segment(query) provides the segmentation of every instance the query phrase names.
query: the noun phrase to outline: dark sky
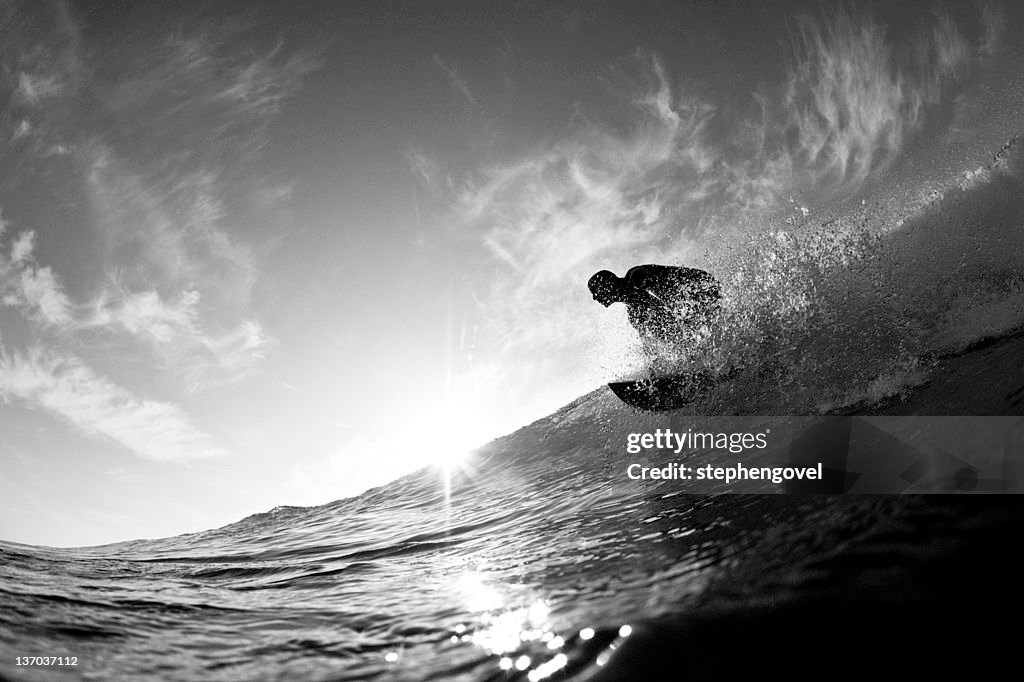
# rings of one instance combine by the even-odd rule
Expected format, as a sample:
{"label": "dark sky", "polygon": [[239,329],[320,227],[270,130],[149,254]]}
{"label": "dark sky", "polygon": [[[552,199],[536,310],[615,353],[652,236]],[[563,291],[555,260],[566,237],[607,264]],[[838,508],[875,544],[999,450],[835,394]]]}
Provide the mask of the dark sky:
{"label": "dark sky", "polygon": [[281,504],[314,504],[350,495],[522,425],[637,365],[636,339],[621,313],[594,306],[584,287],[591,272],[654,261],[710,267],[715,249],[796,209],[812,211],[895,191],[894,176],[921,188],[975,168],[1021,129],[1021,9],[1011,2],[933,3],[703,2],[274,2],[0,2],[0,297],[0,537],[35,543],[77,544],[198,530]]}

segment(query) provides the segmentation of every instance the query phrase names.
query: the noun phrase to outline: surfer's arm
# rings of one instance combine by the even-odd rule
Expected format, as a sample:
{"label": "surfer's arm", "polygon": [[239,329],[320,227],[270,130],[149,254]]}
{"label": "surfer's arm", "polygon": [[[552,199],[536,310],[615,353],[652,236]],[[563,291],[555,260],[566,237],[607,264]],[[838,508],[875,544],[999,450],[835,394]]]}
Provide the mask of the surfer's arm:
{"label": "surfer's arm", "polygon": [[675,276],[679,268],[650,264],[631,267],[627,272],[624,277],[637,293],[639,298],[650,304],[659,303],[664,306],[669,306],[671,302],[666,295],[665,283]]}
{"label": "surfer's arm", "polygon": [[690,300],[701,301],[714,300],[719,297],[718,284],[714,277],[705,271],[693,268],[648,264],[633,267],[626,273],[625,278],[637,290],[644,293],[651,303],[657,301],[660,305],[670,309],[676,308],[685,301]]}

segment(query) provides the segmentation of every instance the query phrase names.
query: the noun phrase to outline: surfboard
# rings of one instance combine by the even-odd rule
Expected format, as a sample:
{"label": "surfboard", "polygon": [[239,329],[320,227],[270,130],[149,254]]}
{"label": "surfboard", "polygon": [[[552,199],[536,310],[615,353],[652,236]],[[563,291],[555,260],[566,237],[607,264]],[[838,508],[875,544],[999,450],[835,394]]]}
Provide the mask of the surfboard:
{"label": "surfboard", "polygon": [[706,370],[682,373],[631,381],[612,382],[607,385],[617,397],[630,406],[643,410],[659,412],[681,408],[715,385],[719,379],[714,373]]}

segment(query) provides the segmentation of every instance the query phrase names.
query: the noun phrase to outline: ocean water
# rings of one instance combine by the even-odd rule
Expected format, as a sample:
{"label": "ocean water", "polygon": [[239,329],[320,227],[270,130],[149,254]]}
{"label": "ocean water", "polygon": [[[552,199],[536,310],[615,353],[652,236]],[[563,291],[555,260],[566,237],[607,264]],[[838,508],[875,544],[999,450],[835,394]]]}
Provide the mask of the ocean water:
{"label": "ocean water", "polygon": [[[359,496],[312,508],[278,508],[215,530],[177,537],[62,550],[0,542],[0,677],[17,680],[500,680],[729,679],[752,674],[826,679],[856,674],[988,674],[1013,660],[1013,630],[995,625],[1020,613],[1022,594],[1017,546],[1024,516],[1018,496],[991,497],[729,494],[723,489],[688,493],[668,482],[641,484],[624,477],[623,429],[654,427],[656,417],[632,414],[601,388],[546,418],[484,447],[458,466],[429,468]],[[900,217],[861,205],[770,227],[728,258],[728,323],[709,335],[704,356],[682,361],[743,370],[678,414],[816,414],[901,399],[928,382],[934,368],[986,340],[1012,338],[1024,323],[1024,202],[1019,162],[1006,150],[987,167],[976,170]],[[77,665],[18,665],[20,657],[62,657]],[[985,391],[964,376],[964,390]],[[1020,404],[1008,403],[1008,414],[1021,414]]]}
{"label": "ocean water", "polygon": [[[642,679],[725,679],[747,664],[730,650],[776,649],[815,643],[804,673],[823,672],[822,661],[850,655],[849,631],[857,624],[859,662],[877,666],[887,652],[925,640],[967,645],[1001,613],[1021,606],[1016,545],[1024,513],[1019,497],[722,495],[696,496],[656,490],[640,493],[582,449],[524,462],[504,462],[500,448],[471,475],[458,476],[446,500],[432,469],[361,497],[314,508],[279,508],[211,532],[83,549],[53,549],[0,543],[0,648],[5,679],[184,680],[433,680]],[[76,656],[78,666],[36,668],[14,666],[17,656]],[[924,671],[935,667],[934,652],[913,661]],[[838,633],[819,643],[819,625]],[[699,649],[683,656],[678,641]],[[984,644],[997,647],[1001,638],[991,635]]]}

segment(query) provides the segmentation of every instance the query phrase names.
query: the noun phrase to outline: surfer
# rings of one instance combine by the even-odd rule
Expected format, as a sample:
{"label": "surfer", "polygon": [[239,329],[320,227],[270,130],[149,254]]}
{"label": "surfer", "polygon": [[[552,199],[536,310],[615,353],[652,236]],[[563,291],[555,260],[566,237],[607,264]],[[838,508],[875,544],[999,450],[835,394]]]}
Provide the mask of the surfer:
{"label": "surfer", "polygon": [[607,307],[615,303],[625,303],[629,322],[637,331],[648,355],[655,355],[659,343],[677,347],[693,340],[695,331],[710,324],[718,312],[721,296],[719,283],[709,272],[693,268],[648,264],[631,267],[622,279],[609,270],[599,271],[590,278],[588,287],[595,301]]}
{"label": "surfer", "polygon": [[[718,281],[708,272],[693,268],[647,264],[630,268],[622,279],[607,270],[599,271],[590,278],[588,287],[594,299],[606,307],[616,303],[625,303],[629,322],[639,334],[643,352],[647,359],[649,376],[645,379],[609,383],[609,389],[630,406],[656,411],[675,409],[690,402],[702,391],[714,385],[720,378],[714,371],[689,366],[701,341],[720,310],[721,291]],[[687,370],[679,371],[681,354],[686,360]]]}

